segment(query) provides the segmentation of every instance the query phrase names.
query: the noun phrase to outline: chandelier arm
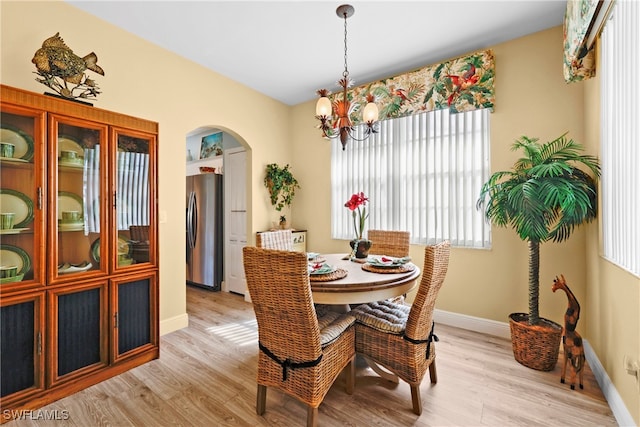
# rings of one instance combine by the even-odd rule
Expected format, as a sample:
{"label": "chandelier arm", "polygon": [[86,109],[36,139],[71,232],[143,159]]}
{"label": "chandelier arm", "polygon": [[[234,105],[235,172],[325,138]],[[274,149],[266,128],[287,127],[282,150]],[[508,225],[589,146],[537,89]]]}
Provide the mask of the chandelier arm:
{"label": "chandelier arm", "polygon": [[[366,141],[370,136],[372,134],[378,133],[378,131],[375,127],[375,123],[371,125],[367,123],[362,123],[355,126],[349,127],[345,127],[349,136],[349,138],[355,141],[360,142]],[[355,129],[359,126],[368,126],[365,130],[362,138],[357,138],[354,133]],[[323,136],[330,139],[336,139],[340,138],[340,129],[338,128],[336,133],[329,135],[323,130]]]}

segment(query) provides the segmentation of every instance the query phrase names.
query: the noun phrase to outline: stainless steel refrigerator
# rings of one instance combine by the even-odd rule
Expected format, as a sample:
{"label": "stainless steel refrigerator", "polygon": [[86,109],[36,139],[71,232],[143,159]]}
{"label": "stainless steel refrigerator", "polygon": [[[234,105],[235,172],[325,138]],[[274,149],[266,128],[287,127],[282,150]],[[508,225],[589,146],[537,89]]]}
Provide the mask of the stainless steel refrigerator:
{"label": "stainless steel refrigerator", "polygon": [[186,237],[187,241],[186,261],[187,267],[186,280],[188,284],[205,287],[212,290],[220,290],[223,274],[223,175],[209,173],[200,175],[188,176],[186,185],[187,205]]}

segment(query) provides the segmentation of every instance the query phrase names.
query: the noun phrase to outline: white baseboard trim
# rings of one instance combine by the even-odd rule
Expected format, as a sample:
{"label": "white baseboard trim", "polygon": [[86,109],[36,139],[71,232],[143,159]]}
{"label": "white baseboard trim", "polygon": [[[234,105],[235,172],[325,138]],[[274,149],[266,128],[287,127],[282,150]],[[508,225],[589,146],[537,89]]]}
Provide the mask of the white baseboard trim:
{"label": "white baseboard trim", "polygon": [[510,331],[509,324],[505,322],[500,322],[451,312],[435,309],[434,312],[434,321],[440,323],[460,328],[474,331],[504,338],[510,339]]}
{"label": "white baseboard trim", "polygon": [[160,321],[160,336],[182,329],[188,327],[189,321],[187,312],[186,313],[167,319]]}
{"label": "white baseboard trim", "polygon": [[616,420],[620,426],[636,426],[635,422],[619,394],[614,386],[605,370],[594,351],[587,340],[583,340],[586,359],[611,409]]}
{"label": "white baseboard trim", "polygon": [[[590,345],[587,340],[583,340],[585,356],[594,375],[611,409],[616,420],[620,426],[636,426],[634,420],[598,358],[593,349]],[[510,328],[508,322],[500,322],[446,311],[434,309],[434,322],[500,337],[510,339]]]}

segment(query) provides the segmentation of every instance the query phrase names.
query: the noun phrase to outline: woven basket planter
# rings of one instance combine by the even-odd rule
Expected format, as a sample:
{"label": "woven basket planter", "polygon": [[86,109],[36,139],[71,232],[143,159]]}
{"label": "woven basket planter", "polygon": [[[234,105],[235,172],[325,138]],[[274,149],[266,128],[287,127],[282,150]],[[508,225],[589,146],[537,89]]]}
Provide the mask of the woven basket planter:
{"label": "woven basket planter", "polygon": [[527,367],[538,370],[545,371],[549,371],[554,369],[557,363],[562,332],[562,327],[558,324],[552,321],[541,318],[541,323],[537,325],[532,326],[528,324],[528,314],[524,313],[513,313],[509,316],[512,345],[514,357],[518,362]]}

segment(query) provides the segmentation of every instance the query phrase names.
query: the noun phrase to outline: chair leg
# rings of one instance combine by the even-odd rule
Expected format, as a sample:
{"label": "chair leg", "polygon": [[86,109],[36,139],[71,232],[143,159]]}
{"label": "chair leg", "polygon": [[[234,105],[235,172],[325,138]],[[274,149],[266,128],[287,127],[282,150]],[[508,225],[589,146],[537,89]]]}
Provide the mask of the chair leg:
{"label": "chair leg", "polygon": [[420,384],[410,384],[411,392],[412,399],[413,411],[416,415],[421,415],[422,411],[422,407],[420,393]]}
{"label": "chair leg", "polygon": [[317,423],[318,409],[317,407],[313,407],[309,406],[308,408],[307,415],[307,427],[317,427]]}
{"label": "chair leg", "polygon": [[435,358],[434,358],[429,366],[429,372],[430,380],[432,384],[436,384],[437,382],[437,376],[436,363]]}
{"label": "chair leg", "polygon": [[258,415],[260,415],[264,414],[266,406],[266,401],[267,387],[264,385],[258,384],[257,389],[256,411]]}
{"label": "chair leg", "polygon": [[345,371],[346,375],[346,390],[347,394],[352,395],[354,390],[355,384],[355,355],[351,360],[346,367]]}

